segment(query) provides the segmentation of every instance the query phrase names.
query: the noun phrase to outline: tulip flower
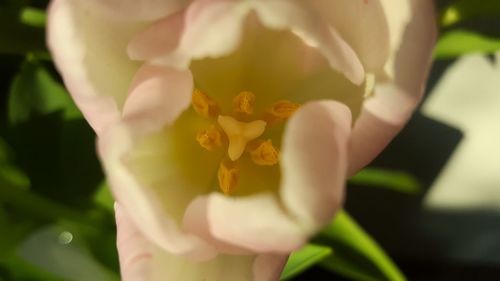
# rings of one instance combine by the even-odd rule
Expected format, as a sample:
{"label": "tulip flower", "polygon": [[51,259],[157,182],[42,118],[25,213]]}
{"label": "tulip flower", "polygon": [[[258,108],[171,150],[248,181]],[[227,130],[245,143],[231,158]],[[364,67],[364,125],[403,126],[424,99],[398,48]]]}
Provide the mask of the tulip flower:
{"label": "tulip flower", "polygon": [[99,153],[109,182],[117,202],[118,246],[124,280],[277,280],[288,254],[301,246],[325,224],[330,221],[342,204],[345,180],[375,157],[404,125],[421,98],[435,36],[432,2],[425,0],[183,0],[54,0],[50,8],[48,41],[58,68],[73,98],[98,136]]}

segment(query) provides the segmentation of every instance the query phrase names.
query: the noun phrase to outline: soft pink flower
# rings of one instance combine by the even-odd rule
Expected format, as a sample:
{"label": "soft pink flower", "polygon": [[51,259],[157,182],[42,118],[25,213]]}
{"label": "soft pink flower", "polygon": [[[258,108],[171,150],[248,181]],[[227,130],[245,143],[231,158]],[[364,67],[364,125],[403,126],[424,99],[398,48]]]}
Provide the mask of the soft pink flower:
{"label": "soft pink flower", "polygon": [[[99,152],[117,203],[118,243],[124,280],[276,280],[288,254],[302,245],[328,221],[342,205],[345,179],[372,160],[387,144],[406,122],[421,97],[435,35],[432,2],[425,0],[164,0],[54,0],[50,8],[49,25],[49,44],[67,87],[99,138]],[[292,107],[302,104],[296,112],[281,118],[269,109],[279,104]],[[197,103],[210,109],[205,112],[196,107]],[[192,93],[199,89],[207,95],[197,96]],[[232,181],[234,174],[240,181]]]}

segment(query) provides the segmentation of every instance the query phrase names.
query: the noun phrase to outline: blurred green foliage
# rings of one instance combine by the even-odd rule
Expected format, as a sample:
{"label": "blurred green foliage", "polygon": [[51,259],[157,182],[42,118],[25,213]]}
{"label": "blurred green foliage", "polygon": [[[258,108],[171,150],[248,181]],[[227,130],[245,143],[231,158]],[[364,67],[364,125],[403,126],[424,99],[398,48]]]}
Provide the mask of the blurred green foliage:
{"label": "blurred green foliage", "polygon": [[[451,3],[440,5],[439,16],[440,29],[441,35],[437,43],[434,54],[436,59],[446,59],[455,58],[470,53],[478,53],[491,54],[500,49],[500,1],[496,0],[483,0],[479,1],[473,0],[458,0],[456,1],[447,1]],[[446,1],[437,1],[441,3]]]}
{"label": "blurred green foliage", "polygon": [[320,234],[316,240],[322,244],[331,245],[334,250],[334,254],[321,261],[321,265],[326,268],[352,278],[353,280],[368,281],[402,281],[407,280],[394,263],[376,242],[355,222],[353,218],[344,211],[340,211],[330,225],[327,226]]}
{"label": "blurred green foliage", "polygon": [[463,30],[455,30],[444,33],[434,51],[435,58],[440,59],[454,58],[467,53],[473,53],[477,52],[481,53],[493,53],[498,50],[500,50],[500,39],[485,36],[474,32]]}
{"label": "blurred green foliage", "polygon": [[281,275],[281,280],[288,280],[300,273],[308,269],[332,254],[332,249],[328,246],[312,244],[308,244],[301,249],[295,252],[290,256],[286,265]]}
{"label": "blurred green foliage", "polygon": [[457,0],[459,1],[454,1],[449,5],[442,9],[440,15],[440,24],[444,27],[451,26],[468,20],[480,18],[496,18],[500,17],[500,2],[496,0],[483,0],[479,3],[475,0]]}
{"label": "blurred green foliage", "polygon": [[[30,280],[38,281],[87,280],[118,280],[118,265],[115,244],[115,228],[113,214],[113,199],[105,182],[95,151],[95,136],[70,98],[52,64],[45,42],[46,9],[48,2],[41,0],[3,0],[0,4],[0,84],[1,91],[0,144],[0,281]],[[292,254],[282,276],[283,280],[288,280],[312,266],[320,266],[354,280],[369,281],[400,281],[406,279],[388,256],[366,232],[343,210],[312,243]],[[460,0],[437,2],[441,35],[434,53],[437,59],[449,59],[473,52],[488,54],[500,50],[500,0]],[[363,171],[350,180],[349,184],[379,187],[410,195],[420,192],[420,184],[411,175],[401,172],[370,168]],[[485,22],[492,28],[484,30]]]}
{"label": "blurred green foliage", "polygon": [[359,185],[371,186],[376,187],[389,189],[403,193],[414,194],[421,192],[421,186],[417,179],[411,175],[404,172],[373,168],[365,168],[357,174],[350,179],[349,178],[349,183]]}
{"label": "blurred green foliage", "polygon": [[[0,2],[0,74],[1,103],[0,143],[0,280],[85,280],[72,277],[60,267],[61,262],[76,272],[90,272],[86,280],[118,280],[118,265],[115,247],[115,229],[113,212],[96,199],[97,194],[104,194],[102,185],[104,178],[95,151],[95,135],[70,98],[52,64],[45,45],[45,9],[48,1],[11,0]],[[73,237],[69,242],[61,238],[63,234]]]}
{"label": "blurred green foliage", "polygon": [[38,54],[42,56],[48,56],[47,49],[45,43],[45,34],[40,25],[36,26],[26,24],[26,18],[30,18],[33,22],[34,16],[30,15],[22,17],[24,11],[29,7],[34,10],[36,6],[41,4],[44,8],[46,5],[45,1],[29,1],[21,0],[17,1],[11,0],[4,0],[0,5],[0,54],[20,55],[24,56],[28,53]]}
{"label": "blurred green foliage", "polygon": [[25,7],[21,10],[20,17],[20,21],[24,24],[28,26],[39,27],[45,27],[47,18],[46,19],[46,14],[45,10],[35,8],[31,7]]}

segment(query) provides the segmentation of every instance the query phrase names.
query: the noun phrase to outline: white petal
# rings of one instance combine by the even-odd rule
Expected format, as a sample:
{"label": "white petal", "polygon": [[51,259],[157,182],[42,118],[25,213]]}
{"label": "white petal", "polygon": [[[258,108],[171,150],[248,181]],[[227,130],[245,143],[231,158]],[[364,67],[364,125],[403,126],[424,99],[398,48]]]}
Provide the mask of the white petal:
{"label": "white petal", "polygon": [[[308,44],[317,48],[321,54],[325,56],[332,67],[344,74],[352,81],[357,84],[361,84],[364,77],[364,70],[358,58],[351,48],[327,22],[323,21],[298,1],[243,1],[211,0],[197,0],[187,10],[185,17],[185,28],[177,50],[153,60],[154,63],[175,65],[182,68],[186,68],[191,60],[206,58],[215,58],[227,55],[234,51],[239,45],[244,29],[245,20],[251,11],[255,10],[263,24],[268,28],[282,30],[289,30],[299,36]],[[166,41],[173,41],[174,35],[165,35],[172,38]]]}
{"label": "white petal", "polygon": [[340,208],[343,201],[347,168],[348,140],[350,135],[351,113],[345,105],[332,101],[319,101],[305,104],[296,112],[287,125],[283,139],[281,164],[282,170],[281,197],[286,208],[299,222],[303,228],[313,233],[326,223],[331,220],[336,211]]}
{"label": "white petal", "polygon": [[161,55],[175,50],[180,42],[181,36],[184,30],[184,20],[185,12],[178,12],[162,19],[152,24],[145,29],[136,34],[128,46],[128,53],[131,59],[138,60],[148,60]]}
{"label": "white petal", "polygon": [[402,1],[388,0],[381,0],[388,20],[391,39],[391,56],[386,66],[386,70],[391,77],[390,81],[379,83],[375,88],[374,96],[369,98],[365,103],[362,111],[354,126],[351,142],[351,149],[349,175],[354,174],[377,156],[400,130],[408,120],[421,99],[430,64],[432,49],[434,45],[436,34],[436,26],[432,1],[426,0],[406,0]]}
{"label": "white petal", "polygon": [[410,94],[419,96],[422,94],[423,88],[428,72],[430,66],[432,50],[437,36],[437,27],[433,1],[429,0],[381,0],[385,11],[389,26],[391,41],[391,58],[386,66],[386,70],[400,88]]}
{"label": "white petal", "polygon": [[60,72],[67,87],[79,107],[92,127],[99,133],[108,125],[119,119],[121,108],[128,93],[128,88],[138,65],[129,60],[126,51],[126,47],[128,42],[137,28],[137,24],[129,22],[118,22],[111,19],[102,17],[97,11],[91,9],[80,1],[54,0],[50,6],[48,20],[48,45],[53,55],[55,64]]}
{"label": "white petal", "polygon": [[350,142],[349,170],[348,175],[353,175],[376,157],[390,142],[407,122],[420,99],[405,92],[393,85],[376,86],[374,97],[370,97],[365,103],[360,115],[355,124]]}
{"label": "white petal", "polygon": [[306,3],[311,6],[321,15],[325,17],[328,21],[339,33],[346,42],[354,49],[361,61],[364,67],[366,72],[381,73],[389,55],[389,32],[383,8],[379,0],[311,0]]}
{"label": "white petal", "polygon": [[219,253],[238,255],[247,255],[255,252],[250,249],[241,247],[234,244],[230,241],[221,241],[214,237],[210,231],[210,225],[208,212],[209,196],[199,196],[193,200],[187,208],[183,220],[183,230],[187,232],[203,238],[203,240],[216,248]]}
{"label": "white petal", "polygon": [[255,9],[261,20],[266,27],[276,29],[288,29],[303,39],[305,43],[315,47],[326,57],[332,68],[338,70],[354,83],[359,85],[363,82],[364,76],[364,69],[356,54],[349,44],[342,38],[334,26],[330,25],[320,17],[312,10],[308,9],[308,4],[300,0],[288,1],[256,1]]}
{"label": "white petal", "polygon": [[279,280],[279,278],[288,258],[288,255],[282,255],[264,254],[258,256],[255,260],[253,267],[254,277],[253,281],[275,281]]}
{"label": "white petal", "polygon": [[117,241],[123,281],[161,281],[165,280],[188,281],[198,280],[237,281],[278,281],[279,274],[286,260],[286,256],[265,255],[259,256],[252,255],[242,256],[221,255],[209,261],[203,262],[197,262],[167,252],[157,247],[144,237],[124,210],[117,205],[116,211],[117,227],[118,236]]}
{"label": "white petal", "polygon": [[250,9],[245,5],[242,5],[237,2],[224,0],[198,0],[189,6],[185,14],[185,28],[179,45],[177,50],[162,57],[157,58],[153,60],[154,63],[175,65],[181,68],[186,68],[191,60],[209,57],[219,57],[229,53],[237,47],[241,37],[243,20]]}
{"label": "white petal", "polygon": [[115,213],[117,229],[117,247],[119,256],[121,275],[123,281],[145,281],[150,279],[152,252],[154,248],[150,241],[147,240],[134,224],[130,217],[123,208],[117,203],[115,203]]}
{"label": "white petal", "polygon": [[193,81],[190,71],[180,71],[165,67],[149,65],[143,65],[137,72],[132,85],[129,96],[126,101],[123,110],[123,118],[130,120],[134,120],[135,125],[141,126],[141,132],[150,131],[159,131],[163,126],[172,124],[178,117],[183,112],[190,106],[193,87]]}
{"label": "white petal", "polygon": [[104,16],[124,21],[150,21],[155,20],[173,13],[181,9],[190,3],[190,0],[139,0],[141,1],[133,0],[65,0],[68,1],[81,2],[91,9],[100,13]]}
{"label": "white petal", "polygon": [[172,255],[164,251],[155,253],[155,258],[152,266],[154,269],[152,281],[176,280],[177,281],[201,281],[205,280],[226,281],[260,281],[253,278],[252,268],[255,256],[239,256],[221,255],[207,262],[194,262],[181,257]]}
{"label": "white petal", "polygon": [[[307,238],[306,232],[296,224],[281,207],[277,197],[275,194],[268,192],[249,196],[241,197],[229,197],[219,193],[211,193],[206,200],[206,214],[208,221],[209,230],[214,239],[246,249],[250,252],[275,252],[288,253],[302,246],[305,242]],[[197,204],[202,204],[204,200],[199,200]],[[224,251],[224,248],[218,248]]]}
{"label": "white petal", "polygon": [[[156,187],[150,183],[141,181],[137,173],[133,173],[133,168],[138,160],[131,159],[131,153],[137,145],[139,136],[135,135],[136,130],[131,129],[127,124],[117,123],[106,131],[99,139],[99,153],[111,187],[116,200],[120,203],[140,230],[143,235],[164,249],[176,254],[189,255],[201,259],[209,258],[215,255],[214,249],[196,237],[184,233],[179,227],[176,217],[177,213],[183,213],[181,201],[190,201],[190,194],[177,188],[184,187],[182,183],[176,182],[175,171],[169,171],[168,167],[157,165],[159,161],[148,161],[153,165],[157,166],[156,169],[163,169],[173,174],[167,187],[163,185]],[[171,201],[166,205],[165,198]],[[156,153],[155,149],[150,153]],[[149,168],[143,164],[143,168]],[[148,171],[154,174],[155,171]]]}

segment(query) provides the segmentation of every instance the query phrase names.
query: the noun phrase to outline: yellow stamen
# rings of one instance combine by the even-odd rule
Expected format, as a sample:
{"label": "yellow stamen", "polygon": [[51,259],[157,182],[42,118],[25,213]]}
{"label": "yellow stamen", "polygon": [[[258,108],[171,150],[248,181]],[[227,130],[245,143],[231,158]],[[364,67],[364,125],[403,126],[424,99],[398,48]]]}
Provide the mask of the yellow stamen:
{"label": "yellow stamen", "polygon": [[215,101],[213,100],[207,95],[201,91],[197,89],[193,89],[192,100],[192,105],[195,111],[201,116],[207,118],[214,118],[218,116],[220,111],[219,107]]}
{"label": "yellow stamen", "polygon": [[211,126],[209,129],[200,131],[197,134],[196,138],[199,144],[204,148],[210,151],[221,146],[222,146],[222,135],[219,129],[218,130],[215,126]]}
{"label": "yellow stamen", "polygon": [[258,165],[273,166],[279,162],[279,153],[278,149],[273,146],[272,141],[269,139],[265,141],[261,140],[257,141],[250,146],[250,155],[253,162]]}
{"label": "yellow stamen", "polygon": [[251,115],[253,112],[253,110],[255,102],[255,94],[251,92],[247,91],[246,91],[239,93],[233,100],[233,108],[234,112],[238,113],[242,113],[247,115]]}
{"label": "yellow stamen", "polygon": [[274,124],[285,120],[292,116],[299,108],[300,104],[290,102],[290,101],[285,100],[281,100],[272,105],[266,112],[264,119],[270,124]]}
{"label": "yellow stamen", "polygon": [[252,122],[241,122],[229,116],[224,116],[220,115],[218,118],[218,122],[227,136],[229,141],[228,153],[229,157],[232,161],[236,161],[243,153],[248,142],[257,138],[263,134],[266,126],[266,122],[261,120],[257,120]]}
{"label": "yellow stamen", "polygon": [[228,159],[226,159],[221,161],[218,172],[218,176],[219,186],[221,190],[222,190],[224,194],[230,194],[234,192],[238,183],[240,170],[237,162],[234,162]]}

